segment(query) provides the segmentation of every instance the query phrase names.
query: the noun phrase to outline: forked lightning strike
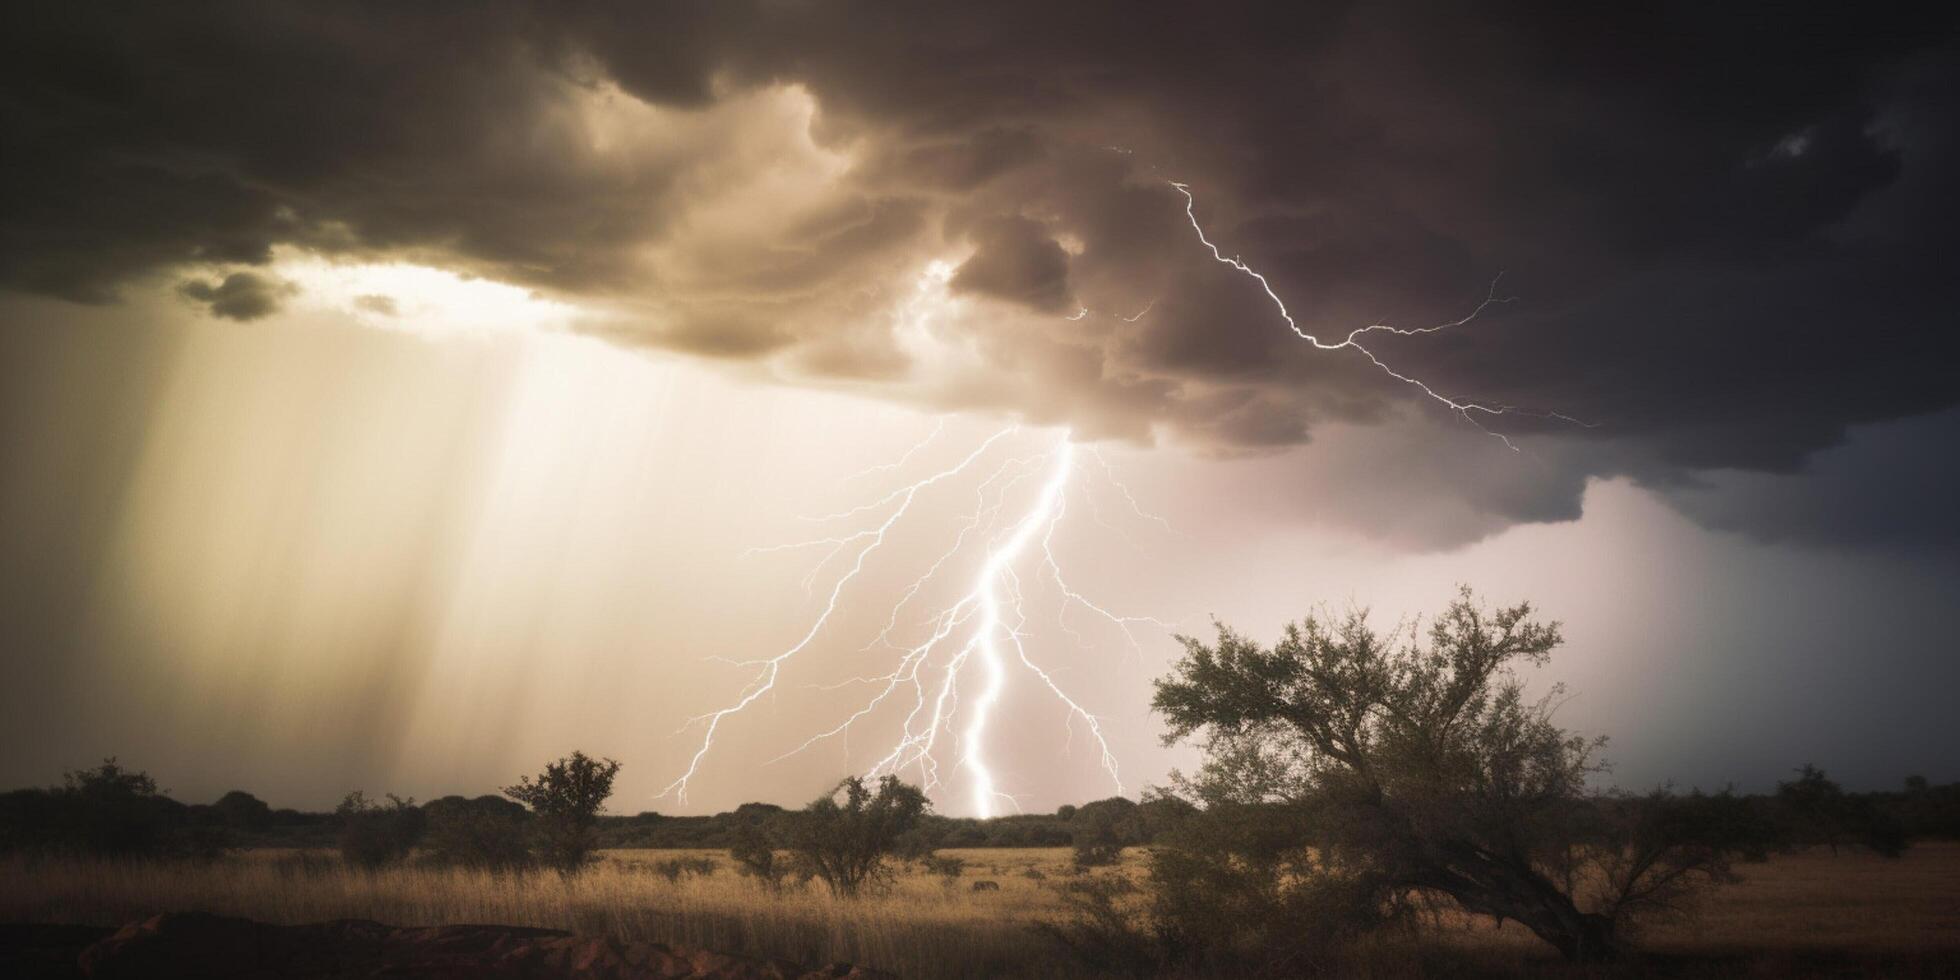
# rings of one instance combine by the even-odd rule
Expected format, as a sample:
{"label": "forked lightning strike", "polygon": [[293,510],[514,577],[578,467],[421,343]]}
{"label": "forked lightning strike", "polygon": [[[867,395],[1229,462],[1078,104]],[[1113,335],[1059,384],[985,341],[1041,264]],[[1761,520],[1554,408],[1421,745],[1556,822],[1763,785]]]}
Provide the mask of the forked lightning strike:
{"label": "forked lightning strike", "polygon": [[[856,685],[873,689],[852,713],[770,761],[781,761],[833,738],[846,738],[854,728],[885,709],[901,714],[896,741],[865,771],[870,776],[914,771],[927,792],[943,789],[941,753],[946,742],[957,741],[957,768],[965,777],[970,807],[982,817],[994,815],[1002,804],[1019,806],[1001,787],[986,750],[996,708],[1016,670],[1030,676],[1085,728],[1117,793],[1124,791],[1117,759],[1105,737],[1101,720],[1068,692],[1039,658],[1027,635],[1022,578],[1052,582],[1063,606],[1078,605],[1122,629],[1137,644],[1132,630],[1138,623],[1170,628],[1159,619],[1118,615],[1069,586],[1053,546],[1054,531],[1064,518],[1079,450],[1063,432],[1051,449],[1031,456],[1009,457],[991,450],[1016,429],[998,432],[958,463],[874,500],[813,521],[858,520],[889,507],[883,519],[846,533],[751,550],[760,553],[806,548],[826,548],[819,566],[847,553],[851,563],[833,585],[821,613],[795,644],[768,659],[737,662],[756,671],[734,704],[688,722],[702,728],[701,740],[685,772],[661,792],[684,800],[723,723],[775,688],[788,664],[811,645],[835,616],[843,595],[923,492],[966,474],[985,472],[973,489],[974,502],[951,545],[901,592],[878,635],[863,650],[884,646],[898,653],[892,671],[822,686],[827,691]],[[958,597],[925,617],[925,636],[910,647],[892,642],[905,612],[957,557],[971,550],[977,537],[987,539],[971,583]],[[1001,520],[1014,488],[1039,473],[1043,479],[1031,503],[1011,522]],[[1128,488],[1115,481],[1099,454],[1089,450],[1132,511],[1145,517]],[[943,431],[937,428],[903,458],[914,457]],[[962,705],[963,677],[977,682]]]}
{"label": "forked lightning strike", "polygon": [[812,643],[835,613],[839,599],[848,585],[862,572],[869,556],[883,544],[889,531],[909,510],[922,490],[962,473],[1012,430],[1005,430],[989,438],[956,465],[910,485],[885,497],[886,501],[897,500],[897,505],[886,519],[872,529],[842,538],[823,539],[841,548],[853,541],[869,540],[856,554],[854,564],[833,586],[824,609],[800,640],[782,652],[766,660],[746,662],[759,669],[737,702],[727,707],[691,720],[689,724],[706,724],[701,745],[693,755],[685,772],[661,791],[660,795],[675,794],[684,801],[688,782],[695,776],[702,761],[712,747],[714,737],[724,719],[743,710],[774,687],[784,664]]}
{"label": "forked lightning strike", "polygon": [[[927,793],[942,789],[941,741],[954,742],[973,812],[990,818],[1001,803],[1019,806],[1001,787],[987,753],[992,720],[1015,667],[1031,676],[1065,708],[1070,727],[1080,718],[1101,754],[1099,760],[1118,793],[1124,792],[1118,765],[1098,718],[1063,688],[1052,672],[1039,664],[1025,629],[1023,571],[1037,584],[1050,583],[1059,598],[1061,629],[1084,640],[1066,621],[1069,606],[1078,606],[1124,631],[1134,649],[1142,649],[1133,628],[1142,624],[1168,632],[1172,625],[1150,617],[1117,615],[1071,587],[1053,548],[1054,532],[1065,516],[1078,450],[1065,431],[1045,453],[1003,458],[993,450],[1016,429],[997,432],[953,465],[858,506],[810,520],[825,524],[862,519],[866,525],[848,532],[751,550],[753,554],[819,547],[825,551],[804,580],[805,591],[838,556],[849,556],[849,566],[834,581],[821,611],[795,644],[766,659],[733,662],[755,671],[733,704],[691,720],[683,730],[699,726],[702,736],[683,773],[660,792],[684,800],[723,724],[775,689],[789,663],[816,641],[833,620],[843,597],[925,491],[984,469],[973,490],[973,503],[950,546],[899,594],[882,628],[860,653],[883,647],[898,655],[891,671],[819,686],[828,692],[856,686],[872,690],[859,706],[831,727],[809,736],[773,761],[783,761],[833,738],[847,739],[855,727],[881,714],[902,712],[895,741],[864,773],[869,776],[915,772]],[[1536,413],[1444,396],[1426,382],[1392,368],[1359,340],[1370,333],[1421,336],[1466,324],[1498,302],[1495,281],[1481,304],[1459,320],[1417,329],[1371,323],[1331,343],[1302,328],[1264,275],[1213,243],[1198,220],[1190,186],[1174,181],[1192,229],[1213,258],[1256,281],[1294,334],[1323,351],[1355,350],[1387,376],[1413,387],[1516,452],[1518,448],[1506,434],[1486,428],[1478,417],[1519,414],[1585,424],[1556,413]],[[894,641],[906,611],[976,541],[984,541],[978,567],[964,592],[923,618],[923,638],[909,646]],[[847,482],[901,470],[945,432],[943,422],[899,459],[855,473]],[[1093,446],[1085,450],[1135,516],[1169,526],[1145,512]],[[1011,521],[1004,520],[1014,486],[1045,472],[1034,500]],[[962,680],[972,667],[981,675],[968,703],[961,704]],[[1108,314],[1133,324],[1152,311],[1154,300],[1132,315]],[[1092,495],[1088,499],[1097,522],[1108,528]],[[1063,319],[1080,321],[1093,313],[1086,307]]]}

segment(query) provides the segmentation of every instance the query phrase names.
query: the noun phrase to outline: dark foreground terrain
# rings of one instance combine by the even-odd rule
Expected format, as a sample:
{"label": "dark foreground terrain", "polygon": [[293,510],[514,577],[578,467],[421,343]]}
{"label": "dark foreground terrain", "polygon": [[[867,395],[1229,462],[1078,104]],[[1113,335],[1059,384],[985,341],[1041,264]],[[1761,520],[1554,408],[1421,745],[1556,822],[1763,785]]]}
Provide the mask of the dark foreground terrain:
{"label": "dark foreground terrain", "polygon": [[[507,875],[412,865],[372,873],[348,868],[330,853],[245,851],[211,862],[0,858],[0,977],[81,977],[80,953],[124,926],[164,913],[202,911],[301,928],[293,936],[338,920],[369,920],[346,928],[371,950],[388,947],[374,936],[400,936],[415,957],[401,963],[344,961],[347,972],[301,976],[442,976],[432,955],[469,952],[468,975],[577,976],[578,956],[603,969],[659,946],[684,959],[710,949],[769,972],[647,974],[592,972],[589,976],[798,976],[809,972],[771,959],[807,964],[846,962],[922,980],[1116,976],[1071,956],[1041,932],[1040,924],[1066,919],[1068,886],[1079,879],[1067,848],[955,850],[965,869],[953,880],[909,867],[887,888],[855,900],[837,900],[818,887],[772,893],[736,874],[721,851],[615,851],[571,882],[551,873]],[[1605,967],[1572,966],[1518,924],[1449,918],[1413,937],[1398,933],[1364,945],[1329,975],[1383,979],[1404,977],[1726,978],[1731,977],[1960,978],[1960,843],[1928,840],[1893,860],[1849,849],[1816,848],[1739,866],[1742,881],[1708,890],[1688,914],[1646,923],[1631,960]],[[1118,866],[1097,873],[1146,880],[1142,854],[1132,849]],[[700,861],[705,867],[671,879],[658,869],[675,860]],[[480,957],[491,948],[515,951],[504,968]],[[233,971],[229,961],[202,976],[269,976]],[[391,928],[373,923],[448,928]]]}
{"label": "dark foreground terrain", "polygon": [[525,980],[870,980],[891,975],[842,964],[812,969],[786,961],[759,960],[649,942],[627,942],[539,928],[475,925],[398,928],[363,919],[285,926],[205,913],[168,913],[112,930],[84,926],[0,925],[0,975],[27,978],[85,977],[106,980],[149,978],[283,978],[325,980],[383,977]]}

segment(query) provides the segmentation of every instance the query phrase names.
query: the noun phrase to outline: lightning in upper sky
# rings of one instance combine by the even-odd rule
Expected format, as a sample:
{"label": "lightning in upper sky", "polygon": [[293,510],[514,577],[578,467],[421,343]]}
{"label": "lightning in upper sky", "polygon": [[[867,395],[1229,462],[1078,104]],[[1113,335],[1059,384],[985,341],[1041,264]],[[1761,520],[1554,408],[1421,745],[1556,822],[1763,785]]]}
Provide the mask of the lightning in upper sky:
{"label": "lightning in upper sky", "polygon": [[1403,328],[1382,324],[1372,324],[1351,330],[1339,342],[1328,342],[1302,328],[1292,315],[1265,275],[1252,268],[1238,256],[1226,256],[1206,234],[1195,213],[1196,202],[1189,185],[1179,181],[1168,181],[1184,197],[1186,217],[1199,240],[1217,262],[1227,265],[1255,280],[1266,294],[1293,333],[1321,350],[1334,351],[1350,349],[1360,353],[1387,376],[1418,389],[1430,399],[1443,405],[1470,424],[1501,441],[1514,452],[1520,450],[1507,435],[1488,429],[1476,416],[1519,415],[1556,420],[1589,427],[1589,424],[1556,412],[1525,412],[1513,406],[1488,404],[1454,398],[1441,394],[1426,382],[1397,370],[1386,363],[1357,339],[1367,334],[1380,332],[1403,336],[1414,336],[1439,332],[1468,324],[1492,305],[1511,302],[1510,298],[1497,296],[1498,281],[1494,279],[1483,301],[1463,317],[1446,323],[1417,328]]}
{"label": "lightning in upper sky", "polygon": [[[699,739],[684,770],[660,793],[684,800],[726,723],[778,688],[786,670],[832,626],[845,597],[925,495],[964,486],[971,500],[950,542],[898,593],[874,638],[859,651],[889,653],[890,669],[818,687],[831,693],[849,688],[864,691],[854,708],[772,760],[780,762],[834,739],[847,741],[858,727],[883,724],[889,740],[864,775],[913,774],[928,793],[943,792],[956,772],[964,781],[963,797],[973,813],[986,818],[1017,804],[987,752],[997,710],[1014,675],[1026,676],[1060,706],[1071,728],[1079,722],[1098,752],[1100,765],[1118,794],[1125,790],[1117,760],[1099,719],[1041,663],[1050,650],[1032,639],[1025,600],[1030,587],[1047,588],[1058,603],[1057,624],[1085,646],[1087,641],[1068,623],[1068,610],[1077,609],[1117,627],[1140,652],[1139,625],[1169,633],[1174,625],[1155,618],[1115,613],[1070,585],[1052,542],[1068,511],[1070,493],[1084,475],[1102,478],[1135,517],[1170,526],[1145,510],[1095,447],[1078,447],[1064,430],[1042,451],[1016,456],[1003,449],[1016,427],[996,432],[952,464],[847,509],[805,520],[846,529],[804,540],[750,549],[750,555],[816,549],[822,553],[803,580],[806,593],[825,569],[844,559],[819,612],[795,642],[767,658],[732,662],[753,673],[731,704],[691,720],[683,731],[698,729]],[[1331,342],[1302,329],[1265,275],[1219,249],[1200,224],[1189,184],[1173,181],[1192,229],[1213,258],[1256,281],[1294,334],[1323,351],[1355,350],[1390,378],[1409,385],[1515,451],[1510,436],[1486,427],[1479,418],[1517,413],[1576,422],[1558,413],[1523,413],[1515,408],[1453,398],[1386,363],[1360,340],[1373,332],[1415,337],[1465,325],[1502,299],[1494,282],[1481,304],[1461,319],[1429,327],[1362,326]],[[941,441],[944,419],[898,459],[856,472],[846,483],[903,470]],[[957,595],[931,606],[929,587],[965,563],[973,566]],[[1133,324],[1154,309],[1154,300],[1131,315],[1108,314]],[[1097,523],[1113,530],[1092,497],[1084,492]],[[1013,493],[1022,483],[1036,486],[1024,502]],[[1093,312],[1085,306],[1063,320],[1081,320]],[[1097,465],[1078,473],[1081,455]],[[910,630],[919,634],[906,642],[894,639]],[[920,604],[930,608],[907,617]]]}

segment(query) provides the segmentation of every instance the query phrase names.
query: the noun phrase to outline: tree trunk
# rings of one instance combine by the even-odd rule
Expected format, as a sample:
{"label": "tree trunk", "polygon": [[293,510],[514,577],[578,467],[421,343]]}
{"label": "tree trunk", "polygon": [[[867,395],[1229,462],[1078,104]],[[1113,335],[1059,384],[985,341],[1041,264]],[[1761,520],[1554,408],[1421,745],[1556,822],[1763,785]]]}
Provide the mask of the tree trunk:
{"label": "tree trunk", "polygon": [[1438,867],[1418,876],[1417,884],[1448,894],[1467,911],[1517,921],[1556,948],[1568,960],[1579,962],[1605,962],[1615,959],[1620,951],[1612,917],[1581,911],[1557,885],[1534,870],[1469,847],[1454,847],[1455,867]]}
{"label": "tree trunk", "polygon": [[1620,950],[1615,936],[1614,921],[1607,916],[1579,911],[1564,894],[1554,891],[1540,893],[1528,902],[1505,902],[1495,903],[1508,910],[1500,913],[1465,905],[1470,908],[1492,914],[1499,914],[1518,921],[1558,950],[1565,959],[1576,962],[1600,963],[1615,960]]}
{"label": "tree trunk", "polygon": [[1613,921],[1606,916],[1594,913],[1578,913],[1575,920],[1560,923],[1557,929],[1548,932],[1534,929],[1540,936],[1553,944],[1568,961],[1593,963],[1606,962],[1616,959],[1619,948],[1614,936]]}

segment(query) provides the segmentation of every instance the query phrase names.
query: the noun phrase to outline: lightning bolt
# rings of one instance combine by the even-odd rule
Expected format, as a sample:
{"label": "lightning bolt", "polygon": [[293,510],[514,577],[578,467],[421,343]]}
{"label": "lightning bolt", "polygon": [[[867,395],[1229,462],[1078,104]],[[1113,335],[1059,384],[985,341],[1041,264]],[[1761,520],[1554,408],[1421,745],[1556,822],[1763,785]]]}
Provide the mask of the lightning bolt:
{"label": "lightning bolt", "polygon": [[1206,234],[1195,213],[1195,198],[1188,184],[1171,180],[1168,184],[1185,198],[1185,214],[1198,238],[1217,262],[1231,267],[1256,281],[1294,334],[1319,349],[1328,351],[1353,350],[1364,356],[1381,372],[1393,379],[1418,389],[1428,398],[1445,406],[1453,413],[1481,431],[1496,438],[1515,453],[1520,450],[1509,437],[1486,427],[1477,416],[1517,415],[1558,420],[1587,427],[1592,425],[1555,412],[1528,412],[1509,405],[1496,405],[1458,399],[1441,394],[1424,381],[1397,371],[1358,340],[1364,335],[1380,332],[1403,336],[1415,336],[1436,333],[1468,324],[1492,305],[1511,302],[1511,298],[1498,296],[1496,291],[1501,275],[1493,280],[1483,301],[1464,317],[1446,323],[1416,328],[1403,328],[1377,323],[1353,329],[1338,342],[1329,342],[1307,331],[1298,324],[1265,275],[1252,268],[1237,256],[1226,256]]}
{"label": "lightning bolt", "polygon": [[[950,546],[899,593],[881,630],[862,650],[889,649],[896,655],[889,672],[822,686],[823,691],[862,686],[868,695],[837,723],[806,738],[770,762],[782,762],[832,738],[847,739],[854,728],[879,714],[902,712],[895,741],[865,772],[867,776],[914,771],[928,793],[947,789],[940,752],[945,742],[957,744],[956,769],[966,780],[962,796],[974,814],[987,818],[1018,802],[1000,786],[988,749],[997,709],[1013,676],[1024,673],[1062,706],[1072,732],[1078,721],[1087,733],[1117,793],[1124,793],[1119,764],[1099,718],[1066,690],[1053,671],[1041,663],[1027,629],[1024,582],[1051,583],[1064,607],[1083,607],[1121,629],[1140,650],[1136,627],[1171,627],[1158,619],[1114,613],[1068,585],[1052,541],[1065,516],[1082,452],[1063,431],[1044,452],[1013,457],[994,451],[1016,428],[995,433],[957,463],[849,509],[810,519],[822,522],[864,520],[864,527],[808,540],[751,549],[751,555],[822,547],[821,566],[848,555],[848,565],[832,584],[825,605],[797,642],[768,659],[734,662],[755,672],[732,704],[691,720],[683,731],[699,727],[700,739],[685,771],[660,792],[682,800],[712,751],[721,727],[778,686],[793,660],[808,649],[834,618],[845,593],[926,491],[963,477],[973,478],[972,504]],[[923,638],[908,646],[894,641],[907,612],[956,559],[979,548],[979,562],[963,592],[928,613]],[[1086,451],[1138,515],[1144,513],[1093,448]],[[1010,514],[1010,497],[1017,486],[1040,479],[1031,501]],[[913,457],[944,432],[938,427],[890,469]],[[857,476],[890,471],[875,467]]]}
{"label": "lightning bolt", "polygon": [[[998,449],[1017,429],[998,431],[952,465],[837,513],[805,518],[825,527],[854,521],[858,528],[749,550],[752,555],[821,548],[821,556],[803,580],[805,592],[834,562],[843,562],[816,617],[793,644],[765,659],[721,661],[752,672],[731,704],[689,720],[680,733],[699,729],[699,739],[684,770],[657,795],[685,799],[723,727],[777,687],[794,662],[831,626],[844,596],[926,493],[953,483],[971,486],[972,503],[950,545],[899,593],[876,636],[857,652],[890,651],[890,670],[815,687],[829,692],[862,687],[868,694],[833,726],[812,734],[771,761],[784,761],[832,739],[848,740],[855,727],[897,713],[897,736],[864,772],[867,777],[913,771],[928,794],[945,790],[942,742],[958,747],[954,769],[965,777],[964,798],[982,819],[1019,803],[1004,789],[987,752],[997,709],[1017,672],[1031,677],[1061,705],[1072,738],[1079,720],[1099,752],[1100,765],[1119,794],[1124,791],[1120,768],[1099,719],[1061,685],[1054,671],[1038,662],[1028,628],[1025,585],[1049,588],[1059,597],[1058,620],[1064,630],[1083,639],[1068,622],[1068,611],[1078,609],[1121,630],[1140,653],[1139,627],[1170,632],[1175,626],[1152,617],[1123,615],[1098,604],[1070,584],[1052,543],[1077,478],[1078,448],[1064,430],[1044,452],[1007,456]],[[1516,452],[1511,438],[1482,424],[1489,417],[1517,414],[1587,425],[1569,417],[1450,397],[1381,360],[1361,339],[1374,333],[1424,336],[1468,324],[1501,299],[1495,279],[1481,304],[1459,320],[1417,329],[1370,323],[1330,342],[1302,329],[1265,275],[1219,249],[1200,224],[1190,185],[1173,181],[1193,231],[1214,259],[1256,281],[1294,334],[1322,351],[1354,350],[1390,378],[1410,386]],[[906,613],[929,601],[928,588],[977,549],[979,561],[961,593],[933,607],[916,623]],[[1098,451],[1091,447],[1081,452],[1097,464],[1085,472],[1100,476],[1119,493],[1133,516],[1170,527],[1163,519],[1147,513]],[[900,458],[853,474],[847,483],[902,470],[944,435],[944,420]],[[1032,499],[1019,509],[1009,507],[1015,487],[1039,480]],[[1140,321],[1156,305],[1154,300],[1133,315],[1103,314],[1128,323]],[[1093,496],[1086,496],[1096,522],[1110,528]],[[924,635],[909,645],[894,638],[921,627]],[[1082,320],[1095,312],[1084,306],[1066,320]]]}
{"label": "lightning bolt", "polygon": [[1013,429],[994,434],[955,465],[894,492],[885,500],[897,500],[898,504],[887,517],[872,530],[840,538],[827,539],[842,547],[851,542],[864,541],[850,569],[837,579],[830,592],[825,607],[799,641],[767,660],[749,662],[759,670],[734,704],[691,720],[690,725],[699,723],[705,726],[700,746],[692,756],[685,771],[657,795],[673,794],[684,802],[687,786],[698,772],[701,763],[713,746],[714,738],[724,720],[743,710],[774,688],[785,663],[807,648],[816,638],[835,613],[839,599],[848,585],[861,574],[870,555],[883,545],[890,530],[909,510],[922,491],[963,472]]}

